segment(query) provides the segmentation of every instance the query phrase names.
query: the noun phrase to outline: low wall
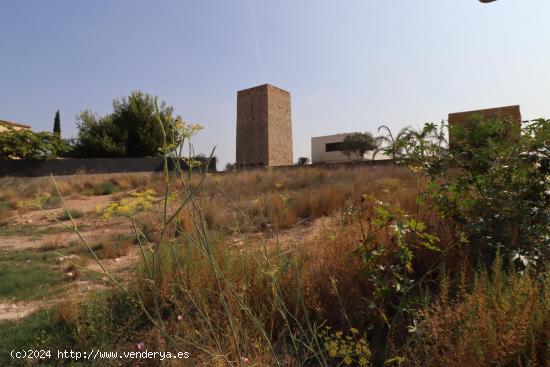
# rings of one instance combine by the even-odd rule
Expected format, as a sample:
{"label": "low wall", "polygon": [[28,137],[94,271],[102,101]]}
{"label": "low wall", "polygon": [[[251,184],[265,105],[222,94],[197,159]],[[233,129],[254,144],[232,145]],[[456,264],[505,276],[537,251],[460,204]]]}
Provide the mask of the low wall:
{"label": "low wall", "polygon": [[[153,158],[92,158],[72,159],[38,160],[0,160],[0,177],[10,176],[27,177],[49,176],[50,174],[57,175],[72,175],[78,173],[112,173],[135,172],[150,172],[163,170],[163,158],[159,157]],[[215,172],[216,170],[216,160],[211,160],[209,170]],[[169,168],[173,169],[173,162],[169,161]],[[186,167],[182,160],[181,167]]]}
{"label": "low wall", "polygon": [[397,166],[393,159],[382,159],[378,160],[371,160],[355,161],[341,162],[319,163],[315,163],[304,165],[297,165],[297,164],[285,166],[280,166],[270,167],[255,165],[257,166],[240,166],[236,167],[233,171],[265,170],[268,169],[287,169],[310,168],[340,169],[343,168],[354,168],[364,166],[373,166],[377,167],[384,166]]}

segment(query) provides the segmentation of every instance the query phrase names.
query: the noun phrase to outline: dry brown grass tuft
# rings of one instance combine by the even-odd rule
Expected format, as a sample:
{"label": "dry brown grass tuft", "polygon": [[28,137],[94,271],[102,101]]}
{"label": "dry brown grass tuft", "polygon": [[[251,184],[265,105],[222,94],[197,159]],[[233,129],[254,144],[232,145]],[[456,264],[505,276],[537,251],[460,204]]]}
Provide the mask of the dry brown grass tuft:
{"label": "dry brown grass tuft", "polygon": [[17,192],[13,187],[7,186],[2,188],[0,191],[0,224],[8,223],[8,220],[14,215],[17,208],[18,197]]}
{"label": "dry brown grass tuft", "polygon": [[81,277],[82,273],[90,261],[90,257],[74,255],[70,255],[67,259],[68,262],[64,265],[63,270],[65,277],[66,281],[76,281]]}
{"label": "dry brown grass tuft", "polygon": [[79,306],[75,299],[70,297],[67,297],[62,300],[56,308],[56,314],[60,321],[64,322],[68,324],[72,324],[76,322],[79,316]]}
{"label": "dry brown grass tuft", "polygon": [[0,209],[0,226],[3,226],[8,224],[10,220],[10,219],[13,215],[13,211],[9,209],[1,208]]}
{"label": "dry brown grass tuft", "polygon": [[149,212],[141,213],[136,217],[136,222],[138,227],[145,236],[149,242],[159,243],[158,242],[160,239],[160,220],[158,216],[153,213]]}
{"label": "dry brown grass tuft", "polygon": [[[356,253],[357,241],[360,235],[355,227],[350,225],[340,225],[335,218],[331,224],[325,228],[320,234],[303,244],[302,255],[304,259],[303,266],[301,270],[301,279],[304,296],[309,307],[327,318],[329,326],[343,326],[346,314],[354,326],[359,327],[363,325],[363,321],[368,312],[367,303],[361,299],[369,296],[372,290],[367,279],[363,276],[364,272],[361,259]],[[341,299],[341,305],[338,296],[339,294]]]}
{"label": "dry brown grass tuft", "polygon": [[0,208],[7,209],[16,209],[17,207],[18,197],[18,193],[16,189],[14,187],[10,186],[3,186],[1,190],[0,191]]}
{"label": "dry brown grass tuft", "polygon": [[37,249],[42,252],[47,252],[65,247],[65,246],[60,240],[56,239],[48,239],[43,242],[43,244]]}
{"label": "dry brown grass tuft", "polygon": [[99,259],[112,259],[121,257],[127,255],[133,245],[133,240],[129,238],[124,238],[109,236],[104,236],[99,240],[97,245],[94,246],[94,249]]}

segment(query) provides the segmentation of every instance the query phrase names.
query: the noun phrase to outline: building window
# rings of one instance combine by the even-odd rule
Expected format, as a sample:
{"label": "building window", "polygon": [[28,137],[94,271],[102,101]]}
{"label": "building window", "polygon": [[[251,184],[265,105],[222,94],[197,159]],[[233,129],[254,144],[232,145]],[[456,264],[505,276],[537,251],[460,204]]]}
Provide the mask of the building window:
{"label": "building window", "polygon": [[338,142],[334,143],[329,143],[325,144],[325,152],[332,152],[341,151],[341,148],[342,142]]}

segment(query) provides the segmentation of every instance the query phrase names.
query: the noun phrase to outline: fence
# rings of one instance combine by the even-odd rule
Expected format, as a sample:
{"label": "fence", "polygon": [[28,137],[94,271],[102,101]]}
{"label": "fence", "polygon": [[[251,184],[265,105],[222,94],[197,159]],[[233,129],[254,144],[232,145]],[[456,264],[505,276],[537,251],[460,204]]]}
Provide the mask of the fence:
{"label": "fence", "polygon": [[[78,173],[112,173],[135,172],[150,172],[163,170],[163,159],[159,157],[153,158],[96,158],[70,159],[40,160],[0,160],[0,177],[8,176],[29,177],[48,176],[51,174],[56,175],[72,175]],[[213,157],[208,168],[210,172],[216,172],[216,161]],[[181,160],[181,167],[188,168],[184,160]],[[173,169],[174,162],[169,160],[169,169]],[[205,158],[201,160],[203,167],[208,162]]]}

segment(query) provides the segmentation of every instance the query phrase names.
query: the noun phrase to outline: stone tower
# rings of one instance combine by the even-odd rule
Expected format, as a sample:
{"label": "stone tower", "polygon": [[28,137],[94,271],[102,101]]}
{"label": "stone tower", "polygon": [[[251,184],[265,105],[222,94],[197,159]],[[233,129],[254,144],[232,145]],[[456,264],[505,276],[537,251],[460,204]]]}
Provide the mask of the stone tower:
{"label": "stone tower", "polygon": [[293,165],[293,159],[290,93],[269,84],[265,84],[237,92],[237,121],[236,144],[236,163],[240,166],[272,166]]}

